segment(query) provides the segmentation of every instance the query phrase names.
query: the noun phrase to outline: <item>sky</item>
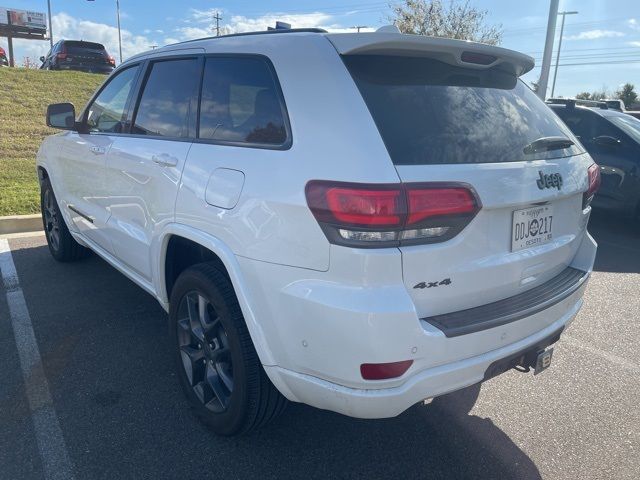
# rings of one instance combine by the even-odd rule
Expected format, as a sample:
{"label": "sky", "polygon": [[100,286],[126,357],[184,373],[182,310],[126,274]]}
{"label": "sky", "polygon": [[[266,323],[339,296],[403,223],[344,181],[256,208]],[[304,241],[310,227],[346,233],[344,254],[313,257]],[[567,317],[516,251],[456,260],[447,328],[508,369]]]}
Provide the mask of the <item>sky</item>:
{"label": "sky", "polygon": [[[217,11],[222,17],[220,24],[227,32],[262,30],[280,20],[290,23],[295,27],[321,27],[331,31],[354,31],[353,26],[365,26],[372,30],[390,22],[392,0],[385,1],[367,0],[244,0],[222,1],[189,0],[173,1],[151,0],[120,0],[123,53],[124,58],[156,46],[213,35],[215,23],[213,17]],[[625,83],[634,83],[640,89],[640,0],[560,0],[560,11],[579,11],[566,17],[561,56],[554,96],[573,96],[582,91],[606,90],[612,93]],[[503,25],[502,46],[523,52],[534,57],[537,66],[523,78],[529,82],[539,78],[550,0],[471,0],[472,5],[487,12],[486,23]],[[116,21],[116,0],[51,0],[54,42],[62,38],[102,42],[117,60],[118,44]],[[49,41],[14,40],[16,62],[21,64],[25,56],[34,60],[48,52]],[[47,0],[0,0],[0,7],[47,12]],[[557,22],[555,49],[557,49],[560,30],[560,17]],[[0,46],[6,47],[6,38],[0,38]]]}

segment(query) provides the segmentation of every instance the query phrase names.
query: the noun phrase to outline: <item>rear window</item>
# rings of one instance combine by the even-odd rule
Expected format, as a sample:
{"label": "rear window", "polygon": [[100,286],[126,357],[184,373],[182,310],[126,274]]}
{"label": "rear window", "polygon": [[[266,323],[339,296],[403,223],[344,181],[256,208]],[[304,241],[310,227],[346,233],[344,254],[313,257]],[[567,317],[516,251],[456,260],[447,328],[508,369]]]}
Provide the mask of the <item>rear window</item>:
{"label": "rear window", "polygon": [[104,52],[105,48],[102,44],[90,42],[71,41],[67,41],[63,44],[67,54],[80,53],[88,51],[99,52]]}
{"label": "rear window", "polygon": [[364,55],[344,56],[344,62],[355,81],[371,113],[394,164],[401,165],[450,164],[510,162],[567,156],[581,151],[578,146],[553,151],[525,154],[523,150],[525,146],[542,137],[559,136],[575,139],[570,131],[536,95],[515,76],[497,69],[475,70],[453,66],[433,59],[411,57]]}

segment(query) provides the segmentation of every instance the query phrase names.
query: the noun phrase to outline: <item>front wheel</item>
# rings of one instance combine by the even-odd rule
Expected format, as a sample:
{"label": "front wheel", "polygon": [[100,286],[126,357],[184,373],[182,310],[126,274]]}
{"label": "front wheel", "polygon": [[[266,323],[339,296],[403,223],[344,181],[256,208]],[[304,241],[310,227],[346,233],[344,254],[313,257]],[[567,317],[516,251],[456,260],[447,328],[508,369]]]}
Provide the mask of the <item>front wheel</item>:
{"label": "front wheel", "polygon": [[178,375],[184,391],[196,415],[217,434],[228,436],[244,433],[265,424],[283,411],[287,402],[269,380],[258,358],[232,286],[227,276],[211,264],[203,263],[189,268],[180,274],[172,291],[170,303],[170,325],[174,341]]}
{"label": "front wheel", "polygon": [[41,188],[41,208],[44,230],[50,252],[54,259],[61,262],[71,262],[86,257],[89,251],[75,240],[69,231],[62,216],[49,179],[45,178],[42,183]]}

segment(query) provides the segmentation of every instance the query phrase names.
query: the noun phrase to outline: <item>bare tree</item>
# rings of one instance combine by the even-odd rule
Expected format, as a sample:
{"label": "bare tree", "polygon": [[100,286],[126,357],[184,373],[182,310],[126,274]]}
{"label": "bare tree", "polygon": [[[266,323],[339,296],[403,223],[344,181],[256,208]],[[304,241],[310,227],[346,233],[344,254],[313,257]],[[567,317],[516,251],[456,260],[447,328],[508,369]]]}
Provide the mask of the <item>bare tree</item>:
{"label": "bare tree", "polygon": [[32,60],[30,57],[26,56],[27,57],[23,57],[22,63],[22,67],[28,69],[37,69],[39,68],[39,64]]}
{"label": "bare tree", "polygon": [[607,94],[606,88],[604,88],[600,91],[595,91],[591,93],[591,100],[593,100],[597,101],[605,99],[609,97],[608,92]]}
{"label": "bare tree", "polygon": [[442,0],[403,0],[402,4],[390,5],[393,13],[389,18],[402,32],[423,35],[475,41],[492,45],[496,45],[501,42],[503,33],[501,24],[491,26],[484,23],[487,15],[487,10],[480,10],[470,5],[470,0],[450,0],[447,4]]}

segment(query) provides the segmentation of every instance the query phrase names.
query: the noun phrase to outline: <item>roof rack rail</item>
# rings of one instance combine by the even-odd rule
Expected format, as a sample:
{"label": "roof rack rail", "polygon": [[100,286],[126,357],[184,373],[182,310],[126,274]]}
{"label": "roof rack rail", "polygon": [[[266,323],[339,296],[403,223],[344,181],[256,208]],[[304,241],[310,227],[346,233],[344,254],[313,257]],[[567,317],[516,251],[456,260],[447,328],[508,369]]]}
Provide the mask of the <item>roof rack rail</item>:
{"label": "roof rack rail", "polygon": [[235,37],[259,35],[281,34],[296,33],[328,33],[328,31],[320,28],[275,28],[270,30],[236,33],[217,36],[206,37],[180,42],[171,45],[185,44],[198,41]]}
{"label": "roof rack rail", "polygon": [[601,109],[607,109],[609,108],[607,103],[603,101],[596,101],[583,99],[567,98],[550,98],[546,100],[546,104],[563,104],[569,107],[575,107],[575,105],[585,106],[590,107],[597,107]]}

